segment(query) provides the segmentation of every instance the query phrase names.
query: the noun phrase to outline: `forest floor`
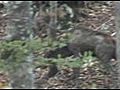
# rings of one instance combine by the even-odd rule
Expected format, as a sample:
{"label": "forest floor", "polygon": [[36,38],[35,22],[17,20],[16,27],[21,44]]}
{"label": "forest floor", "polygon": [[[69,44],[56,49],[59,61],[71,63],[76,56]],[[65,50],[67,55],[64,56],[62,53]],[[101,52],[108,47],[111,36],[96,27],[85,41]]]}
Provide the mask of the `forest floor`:
{"label": "forest floor", "polygon": [[[58,89],[69,88],[79,88],[83,89],[94,88],[100,88],[98,89],[105,88],[114,88],[113,79],[112,81],[111,76],[107,75],[104,73],[104,69],[101,68],[100,62],[96,61],[95,63],[90,66],[80,69],[80,76],[76,78],[71,78],[72,74],[73,73],[71,68],[66,68],[61,70],[61,68],[59,72],[53,77],[46,81],[45,81],[41,79],[43,77],[39,77],[40,73],[43,73],[48,70],[41,70],[39,67],[37,70],[37,76],[40,78],[37,78],[36,85],[39,88],[54,88]],[[115,37],[115,14],[115,7],[113,2],[109,2],[109,5],[97,4],[92,7],[92,9],[88,9],[88,8],[83,10],[85,14],[86,12],[88,16],[89,17],[82,18],[84,17],[80,17],[80,22],[78,23],[74,23],[76,24],[91,28],[92,29],[94,30],[103,32]]]}
{"label": "forest floor", "polygon": [[[44,89],[51,88],[57,89],[70,88],[77,88],[86,89],[91,88],[89,89],[102,88],[114,88],[113,82],[111,78],[111,76],[109,76],[104,73],[104,69],[103,69],[101,64],[97,61],[96,61],[90,66],[86,66],[85,68],[81,68],[80,71],[80,76],[76,78],[71,78],[73,74],[72,69],[70,68],[65,67],[64,69],[60,69],[60,71],[53,77],[48,80],[45,80],[41,79],[44,74],[47,70],[48,72],[48,68],[46,69],[37,68],[34,73],[35,73],[36,77],[35,82],[35,86],[38,88],[46,88]],[[111,2],[107,5],[96,4],[92,9],[88,9],[88,8],[83,11],[86,13],[87,13],[88,17],[82,18],[84,17],[80,17],[80,22],[76,24],[81,25],[83,25],[92,29],[104,32],[110,34],[111,36],[115,36],[115,9],[114,4],[115,3]],[[4,26],[6,26],[1,22],[5,21],[1,19],[2,15],[2,12],[0,12],[0,37],[4,36],[5,34],[5,30]],[[0,76],[0,87],[1,87],[8,81],[5,75],[1,73]],[[42,72],[42,76],[41,74]]]}

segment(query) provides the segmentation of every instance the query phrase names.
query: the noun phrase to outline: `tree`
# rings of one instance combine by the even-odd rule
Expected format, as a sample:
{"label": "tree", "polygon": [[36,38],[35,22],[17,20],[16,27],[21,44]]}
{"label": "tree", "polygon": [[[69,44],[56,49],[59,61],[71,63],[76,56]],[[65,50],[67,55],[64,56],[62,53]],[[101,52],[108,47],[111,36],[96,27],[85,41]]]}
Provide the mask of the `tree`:
{"label": "tree", "polygon": [[120,88],[120,1],[116,1],[115,3],[116,9],[116,15],[115,19],[116,25],[116,33],[117,31],[116,38],[117,38],[116,41],[117,41],[116,48],[116,53],[118,64],[118,69],[117,67],[118,71],[118,80],[117,78],[118,82],[115,84],[118,84],[118,88]]}
{"label": "tree", "polygon": [[[32,14],[30,6],[31,6],[31,1],[11,1],[7,3],[8,15],[8,22],[7,20],[8,25],[7,26],[7,30],[9,30],[9,35],[10,33],[11,37],[15,37],[14,38],[10,38],[13,40],[17,40],[15,39],[19,40],[30,41],[32,38]],[[30,49],[29,48],[29,53],[27,57],[26,55],[26,58],[23,63],[20,63],[16,62],[15,58],[11,57],[12,58],[8,58],[7,63],[10,64],[9,77],[10,75],[10,83],[12,87],[12,88],[16,89],[14,88],[25,88],[23,89],[27,88],[30,89],[28,88],[33,88],[33,84],[32,63],[33,59],[32,58],[32,53]],[[14,36],[18,36],[16,37]],[[16,66],[17,65],[19,66]]]}

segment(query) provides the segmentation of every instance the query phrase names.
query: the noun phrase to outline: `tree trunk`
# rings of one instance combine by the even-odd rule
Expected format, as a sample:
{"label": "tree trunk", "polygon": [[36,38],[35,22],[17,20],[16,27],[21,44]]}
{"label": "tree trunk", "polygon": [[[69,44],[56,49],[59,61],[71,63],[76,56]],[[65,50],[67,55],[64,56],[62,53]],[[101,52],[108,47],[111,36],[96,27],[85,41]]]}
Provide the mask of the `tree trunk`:
{"label": "tree trunk", "polygon": [[[16,35],[16,36],[19,35],[19,39],[22,40],[28,41],[32,39],[32,14],[30,6],[31,8],[31,1],[9,1],[7,5],[9,6],[7,6],[8,12],[8,20],[7,24],[8,22],[7,29],[9,30],[9,34]],[[29,50],[29,55],[25,57],[25,62],[17,64],[19,63],[14,60],[14,58],[9,58],[8,62],[11,66],[9,72],[8,70],[9,74],[11,87],[14,89],[29,89],[33,88],[33,84],[32,63],[33,60],[32,57],[33,56],[31,50]],[[19,65],[20,66],[15,66],[17,65],[15,64]],[[16,62],[16,64],[14,63]]]}
{"label": "tree trunk", "polygon": [[116,26],[116,32],[117,32],[116,36],[117,40],[116,38],[117,43],[116,48],[116,53],[117,57],[116,55],[118,63],[118,69],[117,67],[118,73],[118,82],[115,84],[118,85],[119,90],[120,88],[120,1],[116,1],[115,3],[116,9],[116,14],[115,18]]}
{"label": "tree trunk", "polygon": [[[49,29],[48,28],[47,33],[48,37],[52,39],[53,40],[57,39],[56,38],[56,34],[57,24],[56,26],[57,22],[57,1],[52,1],[48,2],[50,3],[50,12],[49,10],[50,15],[48,16],[50,16]],[[53,14],[53,15],[52,16],[52,14]],[[51,27],[52,27],[52,28],[51,29]]]}

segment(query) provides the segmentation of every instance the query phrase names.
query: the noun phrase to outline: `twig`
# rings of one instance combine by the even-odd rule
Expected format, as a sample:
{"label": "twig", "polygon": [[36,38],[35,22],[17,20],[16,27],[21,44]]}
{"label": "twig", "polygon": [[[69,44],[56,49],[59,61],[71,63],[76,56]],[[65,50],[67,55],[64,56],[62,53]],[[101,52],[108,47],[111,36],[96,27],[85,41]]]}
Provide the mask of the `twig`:
{"label": "twig", "polygon": [[102,27],[102,26],[111,21],[114,20],[114,17],[112,17],[107,21],[105,22],[94,30],[96,31]]}

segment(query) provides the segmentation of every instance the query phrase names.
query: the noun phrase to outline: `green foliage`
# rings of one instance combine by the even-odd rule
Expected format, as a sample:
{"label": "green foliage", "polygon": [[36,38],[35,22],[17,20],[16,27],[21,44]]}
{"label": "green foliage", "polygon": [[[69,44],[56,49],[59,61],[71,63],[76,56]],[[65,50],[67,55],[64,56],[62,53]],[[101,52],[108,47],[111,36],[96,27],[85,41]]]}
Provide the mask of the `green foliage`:
{"label": "green foliage", "polygon": [[39,52],[48,50],[53,49],[60,47],[62,47],[66,45],[65,42],[65,41],[66,40],[62,39],[58,41],[51,41],[50,39],[46,38],[42,39],[42,41],[39,37],[39,39],[34,39],[29,42],[28,43],[29,47],[32,48],[33,51],[38,51]]}
{"label": "green foliage", "polygon": [[[47,39],[45,38],[44,40],[38,39],[34,39],[30,41],[25,41],[17,40],[9,42],[2,41],[0,44],[0,68],[9,69],[15,68],[14,69],[17,67],[19,67],[20,64],[27,61],[26,60],[26,59],[30,52],[40,52],[51,49],[51,48],[55,48],[60,47],[66,45],[62,43],[62,40],[60,44],[58,41],[51,42]],[[45,59],[42,61],[46,61]],[[12,68],[9,67],[13,66],[12,67]],[[41,63],[43,62],[38,62]]]}
{"label": "green foliage", "polygon": [[[34,39],[30,41],[22,41],[18,40],[18,41],[5,42],[1,42],[0,45],[0,69],[8,69],[6,70],[14,68],[19,67],[22,63],[26,62],[27,56],[28,56],[30,52],[43,52],[47,50],[54,49],[60,47],[62,47],[67,44],[65,44],[65,40],[63,39],[59,40],[61,41],[56,41],[50,42],[46,37],[45,39],[41,40],[43,39]],[[92,56],[92,52],[89,51],[84,53],[83,58],[73,58],[73,56],[65,58],[61,58],[61,55],[58,55],[58,59],[54,59],[42,58],[44,57],[37,55],[39,56],[34,57],[34,63],[35,67],[37,65],[45,65],[56,64],[62,67],[62,66],[73,67],[81,67],[85,66],[86,63],[87,65],[93,60],[95,60],[95,57]]]}
{"label": "green foliage", "polygon": [[25,61],[27,54],[28,56],[29,49],[28,51],[26,44],[25,46],[25,41],[14,41],[12,42],[1,42],[0,45],[0,67],[2,68],[3,66],[3,69],[7,69],[8,71],[8,69],[12,70],[13,67],[14,69],[20,65],[20,63],[26,62]]}
{"label": "green foliage", "polygon": [[96,58],[97,57],[93,57],[93,52],[89,51],[86,51],[86,53],[85,51],[82,59],[83,65],[82,67],[91,66],[93,63],[94,60],[95,62]]}
{"label": "green foliage", "polygon": [[40,56],[35,58],[35,65],[43,65],[56,64],[61,67],[65,66],[73,68],[77,68],[75,67],[79,68],[78,67],[82,68],[82,67],[86,66],[87,63],[87,67],[92,61],[94,61],[96,58],[92,56],[92,52],[88,51],[89,52],[85,52],[83,58],[78,58],[80,57],[73,58],[73,56],[68,57],[64,58],[61,58],[59,54],[58,57],[58,59],[53,58],[49,58],[48,60],[48,58],[44,58]]}

